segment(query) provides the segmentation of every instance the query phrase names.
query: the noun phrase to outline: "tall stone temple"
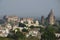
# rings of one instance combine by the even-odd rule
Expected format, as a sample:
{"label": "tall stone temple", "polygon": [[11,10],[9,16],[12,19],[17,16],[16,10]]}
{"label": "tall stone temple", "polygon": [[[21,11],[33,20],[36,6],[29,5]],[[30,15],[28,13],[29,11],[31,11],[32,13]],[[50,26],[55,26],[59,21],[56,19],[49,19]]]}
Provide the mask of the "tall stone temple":
{"label": "tall stone temple", "polygon": [[44,16],[41,16],[41,23],[44,24]]}
{"label": "tall stone temple", "polygon": [[55,20],[54,11],[52,8],[48,16],[48,23],[52,25],[55,24]]}

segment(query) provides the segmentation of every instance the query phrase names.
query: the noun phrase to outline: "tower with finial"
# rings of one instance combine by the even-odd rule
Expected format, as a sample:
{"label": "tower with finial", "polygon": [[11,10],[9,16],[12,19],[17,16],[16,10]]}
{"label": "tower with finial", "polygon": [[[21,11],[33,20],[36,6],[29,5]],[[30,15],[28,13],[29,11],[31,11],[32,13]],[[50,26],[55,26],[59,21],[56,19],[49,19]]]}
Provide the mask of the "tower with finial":
{"label": "tower with finial", "polygon": [[52,25],[55,24],[55,20],[54,11],[52,8],[48,16],[48,23]]}
{"label": "tower with finial", "polygon": [[44,16],[41,16],[41,24],[44,24]]}

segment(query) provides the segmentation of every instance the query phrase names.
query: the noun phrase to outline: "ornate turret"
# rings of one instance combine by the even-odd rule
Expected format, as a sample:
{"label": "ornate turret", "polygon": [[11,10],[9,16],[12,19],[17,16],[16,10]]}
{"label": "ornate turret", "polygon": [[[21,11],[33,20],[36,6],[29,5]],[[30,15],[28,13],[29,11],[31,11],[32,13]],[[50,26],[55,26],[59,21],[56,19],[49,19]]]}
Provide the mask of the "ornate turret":
{"label": "ornate turret", "polygon": [[44,24],[44,16],[41,16],[41,23]]}
{"label": "ornate turret", "polygon": [[55,24],[55,20],[54,11],[52,8],[48,16],[48,23],[52,25]]}

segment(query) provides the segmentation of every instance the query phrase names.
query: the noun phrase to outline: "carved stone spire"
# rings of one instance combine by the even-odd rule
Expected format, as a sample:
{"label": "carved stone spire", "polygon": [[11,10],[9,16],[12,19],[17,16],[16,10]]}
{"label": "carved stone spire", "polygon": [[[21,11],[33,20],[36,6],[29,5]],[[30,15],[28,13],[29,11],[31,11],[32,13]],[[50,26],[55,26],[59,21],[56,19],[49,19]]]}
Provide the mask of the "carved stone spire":
{"label": "carved stone spire", "polygon": [[48,23],[52,25],[55,24],[55,20],[54,11],[52,8],[48,16]]}
{"label": "carved stone spire", "polygon": [[44,16],[41,16],[41,23],[44,24]]}

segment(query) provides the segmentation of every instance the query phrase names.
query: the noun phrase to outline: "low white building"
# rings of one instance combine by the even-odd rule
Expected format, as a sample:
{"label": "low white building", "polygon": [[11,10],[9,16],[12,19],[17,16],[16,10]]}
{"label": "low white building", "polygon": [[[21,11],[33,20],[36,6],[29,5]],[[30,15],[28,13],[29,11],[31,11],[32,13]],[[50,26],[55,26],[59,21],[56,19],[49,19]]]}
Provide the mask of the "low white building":
{"label": "low white building", "polygon": [[13,30],[17,29],[18,28],[21,32],[23,28],[24,27],[19,27],[15,25],[13,28]]}
{"label": "low white building", "polygon": [[10,25],[9,23],[5,25],[6,28],[10,30],[11,29],[12,29],[11,23]]}
{"label": "low white building", "polygon": [[0,27],[0,37],[7,37],[9,33],[9,29],[8,29],[4,27]]}
{"label": "low white building", "polygon": [[37,31],[41,29],[37,29],[35,28],[31,30],[30,30],[28,34],[26,34],[26,38],[27,37],[31,36],[29,35],[34,36],[40,38],[40,36],[41,36],[39,31]]}
{"label": "low white building", "polygon": [[7,16],[5,17],[9,23],[11,21],[18,22],[19,22],[20,19],[16,16]]}
{"label": "low white building", "polygon": [[60,37],[60,33],[55,33],[55,36],[59,38]]}
{"label": "low white building", "polygon": [[29,31],[29,35],[36,36],[37,36],[38,32],[39,31],[37,31],[31,30],[33,31]]}
{"label": "low white building", "polygon": [[35,26],[39,26],[39,21],[37,20],[36,19],[34,24],[34,19],[32,18],[22,18],[24,19],[20,20],[20,22],[25,24],[27,26],[31,26],[31,25]]}

